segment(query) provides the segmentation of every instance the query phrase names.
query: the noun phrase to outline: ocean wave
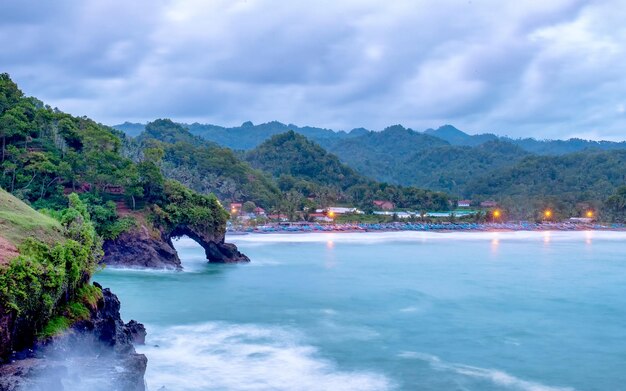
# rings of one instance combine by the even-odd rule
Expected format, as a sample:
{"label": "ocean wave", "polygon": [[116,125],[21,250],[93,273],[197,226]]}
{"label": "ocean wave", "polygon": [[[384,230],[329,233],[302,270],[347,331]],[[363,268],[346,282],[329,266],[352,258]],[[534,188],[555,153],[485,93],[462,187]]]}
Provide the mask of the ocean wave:
{"label": "ocean wave", "polygon": [[415,359],[428,362],[433,369],[441,371],[447,371],[473,378],[489,381],[495,385],[507,388],[507,389],[525,391],[574,391],[574,388],[568,387],[549,386],[544,384],[519,378],[500,370],[479,367],[462,364],[452,363],[445,362],[436,356],[424,353],[406,351],[401,353],[397,356],[407,359]]}
{"label": "ocean wave", "polygon": [[171,390],[189,391],[194,390],[312,390],[387,390],[393,387],[390,380],[382,374],[364,371],[342,371],[332,362],[320,357],[316,348],[302,343],[301,339],[295,331],[280,328],[210,322],[201,324],[163,328],[148,326],[148,336],[147,345],[138,350],[147,355],[149,363],[146,375],[149,390],[157,390],[162,387]]}

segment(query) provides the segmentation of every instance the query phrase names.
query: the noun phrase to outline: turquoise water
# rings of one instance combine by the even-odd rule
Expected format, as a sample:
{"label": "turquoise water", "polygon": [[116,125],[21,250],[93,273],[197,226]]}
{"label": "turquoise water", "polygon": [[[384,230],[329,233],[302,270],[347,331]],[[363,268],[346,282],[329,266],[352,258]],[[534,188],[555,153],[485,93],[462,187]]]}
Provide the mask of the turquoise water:
{"label": "turquoise water", "polygon": [[200,248],[188,238],[176,243],[186,272],[159,272],[106,270],[94,278],[121,296],[123,317],[144,322],[148,330],[147,346],[138,349],[149,357],[147,380],[150,391],[164,386],[171,390],[626,390],[626,233],[602,232],[522,232],[514,233],[407,233],[258,235],[229,237],[253,260],[249,265],[208,265]]}

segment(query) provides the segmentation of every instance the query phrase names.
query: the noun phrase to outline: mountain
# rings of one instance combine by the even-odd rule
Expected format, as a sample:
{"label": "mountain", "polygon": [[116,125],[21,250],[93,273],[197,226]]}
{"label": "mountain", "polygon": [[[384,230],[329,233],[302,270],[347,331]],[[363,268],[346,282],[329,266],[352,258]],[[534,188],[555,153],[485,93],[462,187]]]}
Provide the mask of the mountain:
{"label": "mountain", "polygon": [[269,173],[275,177],[283,175],[288,175],[320,184],[345,189],[356,184],[365,182],[365,178],[361,177],[352,169],[339,161],[337,157],[329,153],[320,146],[303,136],[292,131],[281,134],[275,135],[254,149],[246,153],[245,158],[252,166]]}
{"label": "mountain", "polygon": [[[248,150],[254,148],[273,135],[292,130],[345,157],[341,152],[342,146],[334,147],[342,140],[347,140],[373,133],[380,133],[361,128],[357,128],[347,132],[307,126],[302,127],[292,124],[284,124],[277,121],[256,125],[249,121],[238,127],[225,127],[214,125],[194,123],[190,124],[180,124],[193,134],[235,150]],[[532,138],[517,138],[503,137],[490,133],[470,135],[450,125],[445,125],[435,129],[427,129],[422,134],[437,138],[455,146],[467,146],[474,147],[490,141],[500,140],[514,144],[528,152],[544,155],[557,155],[587,150],[613,150],[626,149],[626,141],[620,142],[586,140],[575,138],[564,140],[539,140]],[[126,122],[113,127],[133,137],[138,136],[144,129],[146,125]]]}
{"label": "mountain", "polygon": [[428,129],[424,131],[424,133],[439,138],[448,142],[452,145],[469,146],[477,146],[486,142],[497,140],[500,139],[495,135],[490,133],[474,135],[470,135],[458,129],[451,125],[445,125],[435,129]]}
{"label": "mountain", "polygon": [[217,145],[192,134],[184,127],[167,119],[160,119],[147,124],[144,131],[134,140],[127,143],[128,152],[133,155],[140,155],[140,151],[150,147],[155,146],[162,149],[164,153],[161,168],[165,176],[178,181],[194,190],[205,194],[214,193],[222,200],[229,202],[243,200],[250,200],[263,207],[270,207],[276,204],[280,198],[280,191],[271,178],[263,172],[253,169],[247,162],[240,160],[232,150]]}
{"label": "mountain", "polygon": [[142,133],[143,132],[145,128],[145,124],[138,123],[124,122],[123,124],[119,124],[112,127],[123,132],[127,135],[131,137],[135,137]]}
{"label": "mountain", "polygon": [[519,146],[525,150],[536,154],[545,155],[559,155],[583,151],[616,150],[622,150],[626,149],[626,141],[619,142],[603,141],[585,140],[577,138],[573,138],[566,140],[538,140],[531,138],[526,138],[514,139],[502,137],[502,141],[507,141]]}
{"label": "mountain", "polygon": [[621,186],[626,184],[626,150],[617,151],[586,151],[557,156],[543,156],[529,155],[514,165],[489,172],[488,174],[472,178],[466,183],[465,191],[478,198],[492,198],[500,200],[518,217],[533,218],[536,212],[551,207],[561,211],[565,215],[581,215],[583,208],[600,208],[601,204]]}
{"label": "mountain", "polygon": [[491,141],[474,147],[448,145],[430,149],[412,155],[398,164],[398,168],[394,173],[394,183],[399,183],[450,192],[453,194],[466,197],[472,194],[472,189],[467,187],[467,183],[473,178],[480,177],[496,170],[511,166],[530,154],[515,145],[501,141]]}
{"label": "mountain", "polygon": [[245,153],[245,158],[255,167],[272,174],[277,180],[280,188],[288,194],[294,191],[307,197],[314,197],[324,204],[326,198],[359,206],[367,211],[372,209],[374,200],[387,200],[395,203],[397,207],[424,210],[447,210],[449,198],[446,194],[410,187],[391,185],[364,177],[340,161],[338,157],[328,152],[318,144],[293,131],[289,131],[272,137],[254,149]]}
{"label": "mountain", "polygon": [[[342,131],[336,132],[332,130],[307,126],[301,127],[291,124],[284,124],[277,121],[256,125],[248,121],[237,127],[229,128],[213,125],[204,125],[196,123],[185,125],[189,130],[193,134],[227,147],[233,149],[248,150],[254,148],[270,137],[287,131],[292,130],[314,140],[320,140],[350,137],[352,132],[348,133]],[[354,135],[359,134],[360,130],[357,130]]]}
{"label": "mountain", "polygon": [[405,128],[399,125],[395,125],[380,132],[366,132],[360,136],[337,140],[326,140],[321,144],[338,156],[342,161],[355,169],[361,174],[380,181],[398,184],[415,184],[401,179],[405,170],[403,165],[407,158],[417,153],[434,148],[449,145],[446,141]]}

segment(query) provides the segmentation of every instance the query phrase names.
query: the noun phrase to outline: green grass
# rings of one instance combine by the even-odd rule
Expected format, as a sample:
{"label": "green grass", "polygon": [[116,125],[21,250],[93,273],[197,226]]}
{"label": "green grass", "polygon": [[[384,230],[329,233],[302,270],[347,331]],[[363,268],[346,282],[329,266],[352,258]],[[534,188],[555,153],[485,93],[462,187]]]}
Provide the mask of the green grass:
{"label": "green grass", "polygon": [[103,297],[102,290],[99,288],[93,285],[86,284],[78,290],[77,294],[77,298],[82,301],[83,304],[93,309],[95,309],[99,300]]}
{"label": "green grass", "polygon": [[82,320],[86,320],[90,318],[90,311],[83,302],[74,301],[61,307],[59,311],[62,315],[52,317],[38,334],[38,337],[43,339],[61,334],[76,322]]}
{"label": "green grass", "polygon": [[39,334],[39,338],[46,338],[58,335],[62,333],[70,327],[71,323],[70,319],[64,316],[55,316],[49,321]]}
{"label": "green grass", "polygon": [[17,246],[27,238],[32,237],[50,244],[63,241],[62,228],[60,223],[51,217],[39,213],[23,202],[2,189],[0,189],[0,235],[10,242]]}

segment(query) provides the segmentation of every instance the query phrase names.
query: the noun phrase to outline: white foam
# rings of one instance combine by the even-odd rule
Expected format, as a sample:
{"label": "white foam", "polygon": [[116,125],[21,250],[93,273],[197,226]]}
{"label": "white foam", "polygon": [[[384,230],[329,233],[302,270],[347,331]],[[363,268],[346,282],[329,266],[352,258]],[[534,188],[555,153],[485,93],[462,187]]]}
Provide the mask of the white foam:
{"label": "white foam", "polygon": [[149,390],[157,390],[164,385],[169,390],[189,391],[194,390],[244,390],[248,391],[265,390],[386,390],[391,388],[391,383],[384,375],[365,371],[352,372],[339,370],[333,362],[321,358],[315,348],[302,343],[296,332],[280,328],[230,324],[213,322],[203,324],[162,328],[148,327],[147,345],[139,350],[147,355],[149,363],[146,375]]}
{"label": "white foam", "polygon": [[518,378],[501,370],[477,367],[463,364],[449,363],[442,361],[439,357],[425,353],[405,351],[398,354],[399,357],[407,359],[416,359],[428,362],[434,370],[447,371],[470,377],[489,381],[496,385],[505,387],[512,390],[531,391],[575,391],[570,387],[560,387],[550,386],[543,384]]}
{"label": "white foam", "polygon": [[399,232],[388,232],[326,233],[298,233],[254,234],[229,236],[227,240],[236,244],[240,243],[246,246],[277,243],[317,243],[321,242],[377,244],[381,242],[423,242],[433,240],[446,240],[491,241],[495,239],[502,241],[533,241],[544,242],[547,234],[551,242],[563,241],[584,242],[591,240],[626,240],[626,231],[513,231],[481,232],[461,232],[457,231],[445,232],[415,231],[401,231]]}

